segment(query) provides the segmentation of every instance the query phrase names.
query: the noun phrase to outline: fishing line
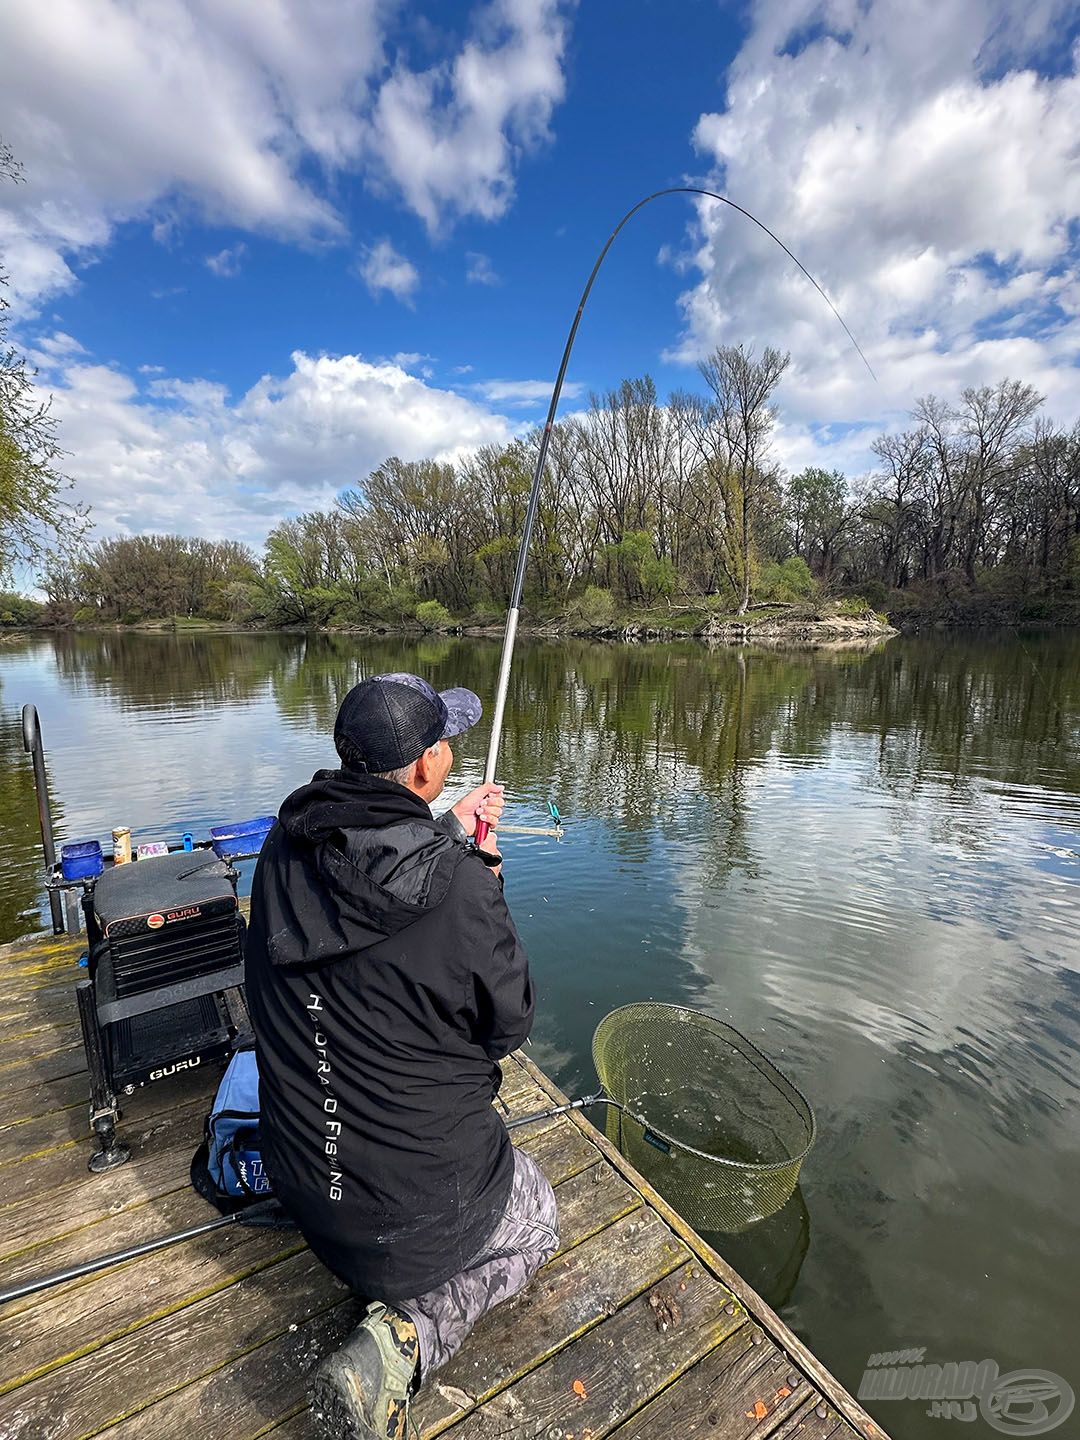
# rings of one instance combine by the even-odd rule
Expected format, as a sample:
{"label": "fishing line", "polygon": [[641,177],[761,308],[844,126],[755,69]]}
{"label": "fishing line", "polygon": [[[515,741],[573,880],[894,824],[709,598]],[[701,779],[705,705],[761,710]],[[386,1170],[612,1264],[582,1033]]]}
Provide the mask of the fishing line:
{"label": "fishing line", "polygon": [[[498,761],[512,658],[519,618],[529,546],[539,501],[540,488],[564,379],[584,309],[599,271],[618,234],[641,209],[662,196],[678,194],[695,195],[715,200],[731,208],[752,222],[783,251],[824,300],[844,331],[875,383],[878,379],[858,342],[825,290],[787,245],[767,226],[748,210],[726,196],[700,187],[674,186],[652,193],[639,201],[621,218],[598,255],[578,303],[561,359],[541,437],[531,490],[523,526],[504,634],[484,777],[487,783],[494,781]],[[490,828],[486,822],[478,820],[475,839],[478,844],[484,842]]]}

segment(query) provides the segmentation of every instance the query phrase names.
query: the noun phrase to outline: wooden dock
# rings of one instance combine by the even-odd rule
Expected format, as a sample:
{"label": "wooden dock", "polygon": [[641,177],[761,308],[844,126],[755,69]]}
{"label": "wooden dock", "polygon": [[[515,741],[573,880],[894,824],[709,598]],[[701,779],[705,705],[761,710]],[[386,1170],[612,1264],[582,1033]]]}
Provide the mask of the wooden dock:
{"label": "wooden dock", "polygon": [[[578,1115],[537,1123],[514,1135],[557,1187],[563,1247],[521,1296],[485,1316],[456,1358],[425,1385],[412,1408],[419,1434],[456,1440],[662,1440],[806,1440],[887,1439],[882,1431],[748,1286],[683,1222],[585,1119]],[[306,1390],[315,1366],[359,1318],[356,1300],[311,1256],[296,1233],[235,1226],[0,1308],[0,1440],[188,1440],[310,1440]],[[87,1084],[75,1008],[77,940],[47,936],[0,948],[0,1289],[214,1217],[189,1184],[188,1167],[220,1071],[199,1069],[137,1092],[127,1104],[120,1134],[134,1149],[130,1163],[101,1177],[88,1173]],[[507,1060],[502,1096],[512,1113],[527,1114],[565,1098],[526,1057]]]}

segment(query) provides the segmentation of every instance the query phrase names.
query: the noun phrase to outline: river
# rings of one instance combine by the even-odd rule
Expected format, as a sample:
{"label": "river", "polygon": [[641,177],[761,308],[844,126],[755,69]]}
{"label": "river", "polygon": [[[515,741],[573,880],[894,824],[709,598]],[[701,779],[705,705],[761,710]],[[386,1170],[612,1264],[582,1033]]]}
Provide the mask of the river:
{"label": "river", "polygon": [[[819,1134],[792,1202],[753,1232],[715,1242],[853,1392],[870,1353],[925,1346],[927,1361],[996,1360],[1001,1368],[1051,1370],[1080,1390],[1076,1317],[1080,1271],[1080,644],[1075,634],[897,638],[874,650],[834,653],[522,642],[512,680],[501,769],[516,824],[544,826],[550,798],[567,818],[564,839],[505,835],[506,893],[530,954],[541,995],[531,1054],[569,1092],[594,1088],[589,1042],[597,1020],[614,1006],[646,997],[703,1007],[742,1030],[788,1073],[815,1106]],[[123,823],[140,839],[177,840],[183,830],[267,813],[333,755],[329,737],[337,700],[361,674],[409,669],[492,696],[498,645],[450,638],[408,642],[348,636],[83,634],[6,640],[0,649],[0,940],[41,926],[40,854],[29,765],[20,745],[19,706],[39,706],[61,839],[102,838]],[[922,1401],[872,1401],[870,1407],[897,1438],[941,1435]],[[458,792],[481,776],[484,726],[456,745]]]}

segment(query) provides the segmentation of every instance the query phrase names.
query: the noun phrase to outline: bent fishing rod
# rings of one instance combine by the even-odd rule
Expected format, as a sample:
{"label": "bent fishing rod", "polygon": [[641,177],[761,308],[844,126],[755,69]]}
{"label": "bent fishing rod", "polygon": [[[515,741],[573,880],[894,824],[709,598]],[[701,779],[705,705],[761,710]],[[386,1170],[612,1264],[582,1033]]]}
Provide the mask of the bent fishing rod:
{"label": "bent fishing rod", "polygon": [[[528,555],[549,446],[565,376],[585,306],[600,269],[618,234],[641,209],[662,196],[681,194],[701,196],[724,204],[751,221],[783,251],[823,299],[841,326],[872,378],[876,378],[867,358],[841,315],[821,285],[781,239],[752,213],[724,195],[700,187],[676,186],[663,189],[642,198],[621,218],[599,253],[584,288],[568,334],[551,397],[547,416],[540,440],[534,474],[522,532],[504,633],[484,778],[487,783],[494,782],[498,762],[511,667],[520,613]],[[486,821],[478,818],[475,837],[478,846],[485,840],[490,828]]]}

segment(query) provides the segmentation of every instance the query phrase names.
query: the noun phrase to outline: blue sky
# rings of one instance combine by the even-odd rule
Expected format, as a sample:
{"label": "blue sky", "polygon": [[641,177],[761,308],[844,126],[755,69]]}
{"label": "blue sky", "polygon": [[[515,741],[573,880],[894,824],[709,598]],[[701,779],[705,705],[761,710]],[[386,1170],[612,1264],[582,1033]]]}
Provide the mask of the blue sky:
{"label": "blue sky", "polygon": [[566,406],[648,370],[662,391],[697,385],[696,362],[716,343],[778,344],[793,356],[780,398],[777,457],[791,469],[813,461],[865,473],[872,436],[901,421],[917,396],[1015,376],[1040,386],[1056,419],[1080,415],[1078,258],[1080,94],[1076,5],[924,0],[756,0],[753,4],[503,0],[406,6],[393,0],[169,0],[135,8],[118,0],[11,0],[0,14],[0,131],[25,165],[26,184],[0,189],[0,253],[10,277],[17,337],[35,356],[62,423],[68,465],[103,534],[165,529],[259,541],[278,518],[329,501],[389,454],[449,456],[509,436],[539,418],[577,297],[597,250],[621,213],[649,190],[690,181],[722,189],[774,228],[831,292],[879,375],[873,383],[820,298],[746,222],[678,196],[639,215],[611,253],[580,332]]}

